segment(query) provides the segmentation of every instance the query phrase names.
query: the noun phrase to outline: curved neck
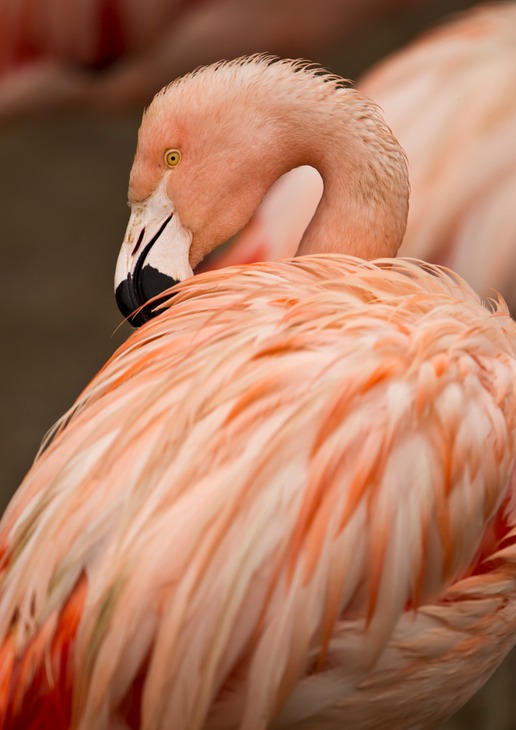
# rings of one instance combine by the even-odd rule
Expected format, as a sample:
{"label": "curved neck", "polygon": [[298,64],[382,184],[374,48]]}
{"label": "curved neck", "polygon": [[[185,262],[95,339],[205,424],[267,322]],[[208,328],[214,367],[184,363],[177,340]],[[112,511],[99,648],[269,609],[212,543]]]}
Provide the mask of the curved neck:
{"label": "curved neck", "polygon": [[323,179],[324,191],[316,211],[302,238],[297,255],[316,253],[345,253],[367,259],[386,256],[395,256],[403,238],[407,221],[409,186],[405,154],[382,119],[375,105],[353,89],[337,89],[328,103],[310,111],[311,124],[299,126],[299,143],[302,150],[309,141],[313,153],[310,160],[303,160],[317,169]]}
{"label": "curved neck", "polygon": [[405,155],[383,120],[375,104],[354,89],[343,87],[343,80],[305,63],[257,56],[217,64],[184,77],[157,95],[146,114],[140,131],[138,149],[131,177],[132,200],[143,200],[157,185],[163,151],[168,146],[182,146],[184,161],[178,171],[167,175],[166,192],[182,225],[191,235],[189,259],[192,269],[210,252],[244,228],[275,181],[289,170],[304,165],[315,167],[323,178],[324,192],[314,216],[304,235],[297,253],[338,252],[369,258],[395,255],[403,237],[408,209],[408,179]]}

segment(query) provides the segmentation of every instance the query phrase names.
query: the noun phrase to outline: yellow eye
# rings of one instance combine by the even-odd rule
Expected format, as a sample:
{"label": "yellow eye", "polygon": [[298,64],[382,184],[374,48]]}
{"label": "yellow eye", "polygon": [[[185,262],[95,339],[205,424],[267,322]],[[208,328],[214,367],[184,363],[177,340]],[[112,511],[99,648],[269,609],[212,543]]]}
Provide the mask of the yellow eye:
{"label": "yellow eye", "polygon": [[177,166],[181,160],[181,152],[177,149],[170,149],[165,152],[165,162],[167,166],[172,168]]}

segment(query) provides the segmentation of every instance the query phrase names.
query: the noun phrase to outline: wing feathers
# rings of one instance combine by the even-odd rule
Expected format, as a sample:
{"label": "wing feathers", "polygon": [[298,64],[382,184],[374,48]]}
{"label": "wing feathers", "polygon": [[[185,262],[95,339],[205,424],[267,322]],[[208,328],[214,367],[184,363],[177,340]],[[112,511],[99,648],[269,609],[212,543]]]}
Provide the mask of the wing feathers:
{"label": "wing feathers", "polygon": [[[492,315],[459,280],[431,266],[428,273],[410,261],[364,263],[350,257],[318,257],[201,275],[195,284],[182,283],[168,310],[129,340],[92,382],[63,421],[2,522],[3,567],[0,610],[1,650],[8,659],[0,674],[0,703],[14,691],[24,705],[51,652],[73,687],[73,715],[80,730],[110,728],[129,713],[144,730],[217,728],[221,713],[229,713],[244,730],[261,730],[281,717],[303,716],[309,701],[287,699],[296,686],[327,686],[310,702],[324,714],[336,700],[336,686],[343,697],[382,669],[388,655],[407,663],[411,644],[400,654],[393,644],[398,632],[484,570],[493,551],[505,570],[514,565],[512,542],[502,543],[515,524],[508,480],[515,453],[514,325],[501,308]],[[81,604],[72,621],[60,608],[70,601]],[[13,647],[27,658],[13,674]],[[63,659],[64,636],[73,637],[73,653]],[[497,577],[494,602],[505,584]]]}

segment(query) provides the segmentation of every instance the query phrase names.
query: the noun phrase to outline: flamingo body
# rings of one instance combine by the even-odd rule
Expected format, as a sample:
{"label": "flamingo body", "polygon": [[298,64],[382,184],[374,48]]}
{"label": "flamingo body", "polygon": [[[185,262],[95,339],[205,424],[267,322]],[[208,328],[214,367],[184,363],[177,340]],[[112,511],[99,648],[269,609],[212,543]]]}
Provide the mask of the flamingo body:
{"label": "flamingo body", "polygon": [[[446,719],[481,686],[516,641],[516,511],[513,476],[516,453],[515,325],[502,300],[487,308],[462,279],[435,267],[392,257],[369,262],[344,252],[396,252],[404,233],[408,187],[404,154],[372,102],[334,76],[304,63],[254,56],[201,69],[164,89],[144,115],[129,190],[131,216],[115,274],[128,301],[144,305],[145,286],[159,274],[185,278],[146,306],[146,321],[97,375],[55,429],[4,516],[0,528],[0,729],[127,730],[336,730],[342,728],[432,728]],[[265,193],[294,163],[317,165],[325,184],[323,195],[295,259],[227,268],[190,276],[200,261],[247,221]]]}
{"label": "flamingo body", "polygon": [[433,268],[429,274],[408,261],[368,263],[342,256],[315,256],[289,262],[213,272],[181,285],[161,315],[134,334],[87,387],[31,470],[3,520],[0,625],[3,648],[3,728],[43,728],[49,716],[55,728],[246,728],[435,727],[475,692],[515,642],[514,493],[509,478],[515,453],[514,325],[502,307],[493,314],[460,282]]}

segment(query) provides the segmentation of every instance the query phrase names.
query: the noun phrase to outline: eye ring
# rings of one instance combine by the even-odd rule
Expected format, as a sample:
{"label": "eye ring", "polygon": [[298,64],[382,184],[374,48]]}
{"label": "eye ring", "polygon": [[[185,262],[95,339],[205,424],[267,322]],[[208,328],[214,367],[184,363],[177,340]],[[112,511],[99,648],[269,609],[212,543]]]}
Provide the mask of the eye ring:
{"label": "eye ring", "polygon": [[170,149],[166,150],[164,157],[166,165],[171,168],[176,167],[180,163],[181,159],[181,154],[180,150],[175,148]]}

